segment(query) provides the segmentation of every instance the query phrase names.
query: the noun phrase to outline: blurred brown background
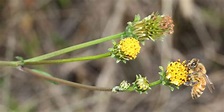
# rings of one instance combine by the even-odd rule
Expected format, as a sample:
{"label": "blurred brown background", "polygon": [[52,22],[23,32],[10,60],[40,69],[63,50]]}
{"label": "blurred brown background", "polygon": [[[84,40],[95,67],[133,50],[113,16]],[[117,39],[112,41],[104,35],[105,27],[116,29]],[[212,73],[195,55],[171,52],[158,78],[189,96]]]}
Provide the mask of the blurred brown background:
{"label": "blurred brown background", "polygon": [[[21,72],[16,69],[8,67],[0,67],[0,112],[212,112],[224,112],[224,83],[223,85],[224,65],[224,0],[0,0],[0,60],[15,60],[15,56],[21,56],[25,58],[30,58],[36,56],[66,47],[121,32],[125,29],[127,21],[133,21],[134,15],[139,14],[143,17],[147,16],[153,12],[169,15],[173,17],[175,26],[175,33],[161,41],[153,42],[147,41],[137,59],[126,64],[121,63],[116,64],[114,59],[109,58],[92,61],[70,63],[54,65],[34,66],[30,66],[50,73],[57,77],[76,82],[103,87],[112,87],[119,84],[123,80],[133,81],[135,78],[135,74],[141,74],[148,77],[149,81],[153,81],[158,79],[159,65],[166,66],[168,62],[179,58],[188,60],[194,57],[199,58],[206,67],[208,75],[215,85],[216,90],[212,94],[206,89],[203,95],[197,100],[192,100],[190,96],[190,87],[182,87],[178,90],[171,92],[168,87],[160,86],[153,87],[147,94],[140,95],[136,93],[116,93],[92,91],[74,88],[62,85],[54,85],[38,78]],[[111,41],[60,56],[57,58],[64,58],[93,55],[107,52],[107,49],[112,46]]]}

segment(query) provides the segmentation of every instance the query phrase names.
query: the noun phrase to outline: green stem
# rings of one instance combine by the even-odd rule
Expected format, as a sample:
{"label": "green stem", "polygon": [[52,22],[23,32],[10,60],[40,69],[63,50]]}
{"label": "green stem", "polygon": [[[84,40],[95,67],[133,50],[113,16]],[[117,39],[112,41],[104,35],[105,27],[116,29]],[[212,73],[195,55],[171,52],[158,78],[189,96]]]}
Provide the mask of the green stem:
{"label": "green stem", "polygon": [[0,61],[0,66],[14,66],[14,67],[18,66],[19,62],[20,61]]}
{"label": "green stem", "polygon": [[[163,82],[160,80],[159,80],[149,83],[149,87],[153,87],[154,86],[159,85]],[[129,92],[137,90],[132,86],[130,87],[126,90],[125,91],[125,92]]]}
{"label": "green stem", "polygon": [[[127,89],[123,90],[119,90],[120,88],[120,86],[115,86],[113,89],[113,91],[118,92],[129,92],[136,91],[136,87],[135,89],[134,85],[131,86]],[[160,80],[159,80],[149,83],[149,87],[151,87],[162,84],[162,81]]]}
{"label": "green stem", "polygon": [[106,53],[93,56],[89,56],[74,58],[63,59],[55,60],[50,60],[36,61],[32,61],[26,60],[24,61],[24,65],[33,65],[48,64],[57,64],[71,62],[83,61],[88,60],[94,60],[103,58],[111,56],[111,53],[109,52]]}
{"label": "green stem", "polygon": [[132,86],[127,89],[128,90],[122,91],[125,92],[131,92],[137,90]]}
{"label": "green stem", "polygon": [[50,76],[45,76],[47,75],[40,74],[36,72],[34,72],[30,69],[25,67],[20,67],[19,69],[32,75],[48,80],[55,82],[56,82],[70,86],[78,88],[91,90],[100,91],[112,91],[112,89],[110,88],[97,87],[93,86],[85,85],[69,81],[54,77]]}
{"label": "green stem", "polygon": [[23,61],[39,61],[47,59],[63,54],[76,50],[87,47],[101,43],[107,41],[118,38],[119,38],[125,33],[121,32],[123,33],[114,34],[116,35],[109,36],[102,38],[91,41],[84,43],[76,45],[69,47],[56,51],[46,54],[32,58],[25,60]]}
{"label": "green stem", "polygon": [[157,80],[157,81],[152,82],[148,85],[151,87],[161,84],[163,82],[161,80]]}

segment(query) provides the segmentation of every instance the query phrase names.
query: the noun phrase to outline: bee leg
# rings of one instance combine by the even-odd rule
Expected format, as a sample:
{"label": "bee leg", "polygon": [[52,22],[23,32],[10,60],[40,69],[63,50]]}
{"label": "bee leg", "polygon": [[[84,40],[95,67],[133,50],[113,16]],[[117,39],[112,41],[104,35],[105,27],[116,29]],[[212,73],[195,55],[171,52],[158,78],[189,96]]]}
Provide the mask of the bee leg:
{"label": "bee leg", "polygon": [[190,82],[185,82],[184,85],[187,86],[191,86]]}
{"label": "bee leg", "polygon": [[185,82],[184,85],[187,86],[192,86],[196,84],[198,82],[194,81],[187,81],[189,82]]}
{"label": "bee leg", "polygon": [[199,72],[195,72],[195,71],[190,74],[192,75],[197,75],[198,73]]}

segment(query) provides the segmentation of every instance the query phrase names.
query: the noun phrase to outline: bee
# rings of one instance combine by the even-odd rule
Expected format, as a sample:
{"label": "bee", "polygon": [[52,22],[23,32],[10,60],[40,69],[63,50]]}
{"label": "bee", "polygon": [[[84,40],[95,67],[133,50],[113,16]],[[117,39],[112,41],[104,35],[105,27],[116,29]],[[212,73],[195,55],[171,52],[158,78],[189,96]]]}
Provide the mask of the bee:
{"label": "bee", "polygon": [[215,89],[213,84],[210,80],[206,73],[206,71],[205,66],[201,63],[199,63],[199,59],[194,58],[188,62],[187,65],[189,72],[187,80],[187,82],[185,82],[186,87],[187,86],[191,86],[192,87],[191,91],[191,95],[192,99],[195,99],[201,96],[202,95],[204,90],[205,90],[206,86],[206,84],[208,88],[211,93],[212,93],[214,89]]}

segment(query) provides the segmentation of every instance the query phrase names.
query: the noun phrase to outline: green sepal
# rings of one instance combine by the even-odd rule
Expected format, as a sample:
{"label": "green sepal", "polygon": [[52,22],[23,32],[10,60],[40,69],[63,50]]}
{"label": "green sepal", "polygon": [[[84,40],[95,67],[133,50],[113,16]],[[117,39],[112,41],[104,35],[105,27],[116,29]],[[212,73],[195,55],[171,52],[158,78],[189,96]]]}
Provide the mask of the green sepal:
{"label": "green sepal", "polygon": [[164,81],[162,81],[162,85],[166,85],[166,82]]}
{"label": "green sepal", "polygon": [[141,18],[139,14],[137,14],[137,16],[136,14],[133,22],[137,22],[141,20]]}
{"label": "green sepal", "polygon": [[24,61],[23,57],[18,56],[14,57],[19,61],[20,61],[19,65],[17,66],[21,66],[24,65]]}
{"label": "green sepal", "polygon": [[145,46],[143,45],[145,45],[145,41],[141,41],[141,45]]}
{"label": "green sepal", "polygon": [[115,40],[112,40],[112,44],[115,45],[117,44]]}
{"label": "green sepal", "polygon": [[162,80],[162,82],[166,81],[166,77],[165,79],[166,75],[166,73],[163,67],[161,66],[159,66],[160,72],[158,73],[160,76],[160,80]]}
{"label": "green sepal", "polygon": [[122,60],[117,59],[116,62],[117,63],[118,63]]}
{"label": "green sepal", "polygon": [[[147,94],[147,90],[151,89],[149,86],[149,82],[146,77],[142,77],[139,73],[137,76],[136,74],[136,79],[132,84],[136,92],[140,93],[140,94],[144,93]],[[145,90],[139,86],[142,86],[144,83],[144,86],[148,87],[145,89]]]}
{"label": "green sepal", "polygon": [[172,92],[173,90],[174,92],[174,88],[179,89],[179,87],[171,83],[170,84],[170,80],[166,78],[166,72],[162,66],[159,66],[159,69],[162,71],[159,72],[160,78],[161,82],[162,80],[162,85],[168,86]]}
{"label": "green sepal", "polygon": [[125,65],[127,61],[126,60],[122,60],[122,61]]}
{"label": "green sepal", "polygon": [[126,57],[125,56],[122,51],[121,51],[119,47],[120,47],[113,39],[112,44],[113,42],[113,47],[112,48],[108,48],[108,51],[112,52],[111,53],[111,57],[116,59],[116,63],[122,62],[125,63],[127,63],[125,62],[130,60]]}
{"label": "green sepal", "polygon": [[170,86],[169,87],[171,91],[174,91],[174,87]]}

